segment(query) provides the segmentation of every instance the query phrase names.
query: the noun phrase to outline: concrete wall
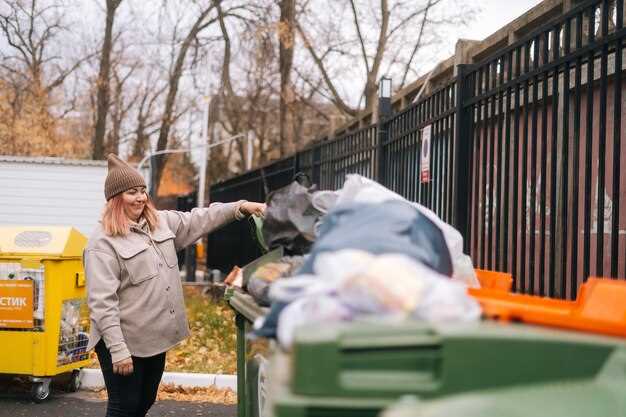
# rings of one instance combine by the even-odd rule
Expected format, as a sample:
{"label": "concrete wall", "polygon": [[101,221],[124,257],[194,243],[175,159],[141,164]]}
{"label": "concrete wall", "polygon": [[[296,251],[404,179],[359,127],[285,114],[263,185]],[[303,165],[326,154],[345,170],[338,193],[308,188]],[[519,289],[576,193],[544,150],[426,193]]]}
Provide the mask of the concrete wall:
{"label": "concrete wall", "polygon": [[88,237],[99,220],[105,202],[103,190],[107,170],[105,162],[82,161],[69,161],[53,158],[25,158],[0,156],[0,224],[47,225],[68,225],[76,228]]}

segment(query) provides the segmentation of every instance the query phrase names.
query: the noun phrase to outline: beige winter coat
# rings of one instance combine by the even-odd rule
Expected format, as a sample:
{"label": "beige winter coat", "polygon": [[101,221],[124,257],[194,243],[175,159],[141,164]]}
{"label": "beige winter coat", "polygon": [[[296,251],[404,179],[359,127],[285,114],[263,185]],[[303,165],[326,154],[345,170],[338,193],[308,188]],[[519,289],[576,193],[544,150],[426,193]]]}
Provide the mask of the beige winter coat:
{"label": "beige winter coat", "polygon": [[153,233],[134,225],[127,236],[110,237],[105,234],[101,226],[91,235],[83,255],[86,277],[91,326],[88,350],[92,349],[102,337],[111,354],[113,363],[131,356],[149,357],[166,351],[187,337],[189,333],[176,252],[194,242],[204,235],[234,220],[242,201],[234,203],[215,203],[206,208],[198,208],[186,213],[174,211],[159,211],[159,226]]}

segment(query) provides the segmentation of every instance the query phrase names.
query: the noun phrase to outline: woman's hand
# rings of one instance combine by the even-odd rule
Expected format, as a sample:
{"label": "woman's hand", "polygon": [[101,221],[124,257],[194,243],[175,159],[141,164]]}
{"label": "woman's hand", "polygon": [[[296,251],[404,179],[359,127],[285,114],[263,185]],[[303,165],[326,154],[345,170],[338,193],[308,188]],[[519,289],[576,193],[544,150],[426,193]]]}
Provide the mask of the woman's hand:
{"label": "woman's hand", "polygon": [[263,217],[266,209],[267,205],[263,203],[249,202],[244,202],[240,207],[240,212],[246,216],[255,215]]}
{"label": "woman's hand", "polygon": [[125,376],[129,375],[134,372],[132,359],[131,357],[124,359],[117,362],[113,363],[113,373],[119,374]]}

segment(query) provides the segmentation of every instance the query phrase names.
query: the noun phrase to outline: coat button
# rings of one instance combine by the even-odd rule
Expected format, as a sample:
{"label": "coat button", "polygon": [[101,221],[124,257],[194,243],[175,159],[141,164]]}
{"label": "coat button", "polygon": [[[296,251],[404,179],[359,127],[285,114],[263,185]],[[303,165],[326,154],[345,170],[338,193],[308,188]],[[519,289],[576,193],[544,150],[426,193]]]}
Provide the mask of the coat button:
{"label": "coat button", "polygon": [[161,263],[159,263],[158,266],[161,267],[164,265]]}
{"label": "coat button", "polygon": [[169,291],[170,289],[169,285],[166,289],[166,291]]}

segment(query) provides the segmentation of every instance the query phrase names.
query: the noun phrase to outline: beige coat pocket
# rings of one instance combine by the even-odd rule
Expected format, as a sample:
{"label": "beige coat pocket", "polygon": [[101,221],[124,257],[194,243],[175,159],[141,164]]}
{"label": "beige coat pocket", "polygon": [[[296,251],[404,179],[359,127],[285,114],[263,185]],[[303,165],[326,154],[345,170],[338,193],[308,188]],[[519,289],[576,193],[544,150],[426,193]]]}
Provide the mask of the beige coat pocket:
{"label": "beige coat pocket", "polygon": [[131,283],[135,285],[147,280],[155,277],[158,273],[156,266],[154,257],[147,244],[142,244],[131,247],[119,248],[118,252],[123,261],[123,264],[128,273]]}
{"label": "beige coat pocket", "polygon": [[168,267],[172,268],[178,265],[178,260],[174,242],[175,236],[171,231],[166,229],[167,230],[159,230],[153,234],[153,239],[162,255]]}

